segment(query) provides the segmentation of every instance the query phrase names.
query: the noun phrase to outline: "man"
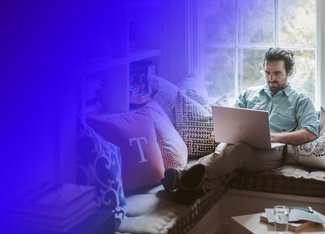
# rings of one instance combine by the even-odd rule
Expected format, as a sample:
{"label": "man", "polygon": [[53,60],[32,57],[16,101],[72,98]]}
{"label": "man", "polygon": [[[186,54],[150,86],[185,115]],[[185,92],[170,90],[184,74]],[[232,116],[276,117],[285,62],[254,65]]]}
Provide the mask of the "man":
{"label": "man", "polygon": [[[314,140],[318,137],[319,131],[318,119],[313,105],[310,99],[300,92],[292,88],[288,80],[293,73],[294,65],[294,56],[293,52],[279,48],[270,48],[265,54],[263,65],[267,85],[247,89],[240,94],[236,102],[235,106],[245,108],[268,111],[270,124],[271,136],[271,141],[294,145],[303,144]],[[255,172],[273,169],[280,166],[283,158],[283,147],[267,150],[254,148],[242,143],[231,145],[220,143],[214,153],[201,158],[198,163],[186,171],[181,171],[174,169],[167,169],[162,183],[167,191],[176,191],[175,196],[177,202],[184,203],[189,203],[196,199],[198,190],[202,187],[204,192],[218,187],[217,182],[220,177],[228,174],[237,169],[248,172]],[[190,194],[185,201],[184,194]]]}

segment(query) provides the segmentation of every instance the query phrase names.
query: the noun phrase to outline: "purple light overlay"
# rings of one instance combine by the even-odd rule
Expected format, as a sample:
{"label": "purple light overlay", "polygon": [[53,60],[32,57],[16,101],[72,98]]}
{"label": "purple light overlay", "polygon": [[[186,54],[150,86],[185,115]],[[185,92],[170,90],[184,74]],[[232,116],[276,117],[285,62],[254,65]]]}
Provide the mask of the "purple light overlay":
{"label": "purple light overlay", "polygon": [[[150,32],[144,29],[134,32],[124,28],[125,12],[121,12],[124,6],[132,3],[133,11],[127,14],[137,15],[139,21],[152,21],[145,13],[143,19],[134,12],[138,3],[142,5],[144,1],[86,1],[77,0],[67,1],[10,1],[4,0],[0,5],[1,48],[0,53],[1,74],[0,95],[1,116],[0,127],[0,150],[1,164],[0,169],[2,181],[0,198],[12,195],[8,192],[18,183],[26,181],[41,181],[45,180],[63,182],[75,182],[76,174],[76,158],[75,154],[76,140],[76,120],[80,110],[82,79],[82,72],[97,45],[108,37],[112,46],[107,50],[116,58],[123,57],[123,53],[129,49],[124,40],[125,34],[131,33],[133,39],[155,36],[150,34],[155,26],[149,24]],[[187,38],[185,23],[185,12],[177,12],[187,0],[178,1],[160,1],[161,8],[166,14],[161,15],[160,26],[158,30],[160,47],[169,48],[166,52],[160,51],[162,58],[172,65],[170,69],[164,63],[164,68],[157,66],[158,74],[176,74],[178,78],[171,78],[172,82],[176,81],[190,72],[186,64],[190,62],[184,45]],[[118,101],[122,91],[115,87],[110,95]],[[141,47],[156,47],[150,44],[150,40],[143,40]]]}

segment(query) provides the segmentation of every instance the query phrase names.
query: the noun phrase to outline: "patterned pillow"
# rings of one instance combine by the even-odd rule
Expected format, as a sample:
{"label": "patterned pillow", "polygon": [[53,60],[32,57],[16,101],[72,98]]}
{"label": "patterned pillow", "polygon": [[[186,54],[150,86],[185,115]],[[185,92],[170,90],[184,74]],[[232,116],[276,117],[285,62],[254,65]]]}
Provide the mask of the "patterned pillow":
{"label": "patterned pillow", "polygon": [[157,136],[157,140],[161,151],[165,168],[183,168],[186,166],[188,157],[187,147],[185,143],[171,122],[166,114],[163,110],[157,103],[153,101],[149,101],[146,106],[145,106],[137,112],[142,112],[145,115],[152,115],[154,122],[156,132]]}
{"label": "patterned pillow", "polygon": [[208,154],[214,152],[216,145],[214,138],[213,123],[211,111],[206,108],[196,101],[187,95],[185,91],[179,91],[177,96],[175,114],[176,112],[176,128],[179,133],[187,145],[189,157],[199,158]]}
{"label": "patterned pillow", "polygon": [[104,140],[85,124],[81,123],[80,118],[78,121],[78,134],[77,151],[78,155],[77,162],[77,182],[80,184],[95,186],[97,195],[97,205],[105,209],[111,210],[114,216],[116,230],[119,226],[126,213],[127,206],[122,185],[121,174],[121,158],[120,149],[111,143]]}
{"label": "patterned pillow", "polygon": [[175,114],[175,105],[177,94],[179,89],[176,85],[161,77],[153,75],[149,75],[149,80],[153,95],[152,98],[155,101],[160,105],[165,112],[172,123],[175,126],[176,119]]}
{"label": "patterned pillow", "polygon": [[325,112],[323,107],[321,107],[320,118],[320,137],[313,141],[308,143],[296,146],[291,145],[287,145],[287,153],[284,162],[288,164],[300,164],[312,167],[321,168],[325,168]]}
{"label": "patterned pillow", "polygon": [[285,163],[290,164],[299,164],[317,168],[321,168],[325,169],[325,133],[313,141],[305,144],[304,144],[296,146],[291,145],[287,145],[287,154],[285,158]]}
{"label": "patterned pillow", "polygon": [[131,192],[138,189],[156,184],[159,184],[165,170],[160,149],[158,144],[152,116],[147,115],[140,111],[136,111],[114,116],[107,117],[103,116],[93,116],[87,118],[87,123],[98,133],[105,139],[111,142],[120,148],[122,157],[122,172],[123,188],[125,192]]}
{"label": "patterned pillow", "polygon": [[208,93],[205,85],[204,78],[196,73],[197,72],[192,72],[180,80],[177,84],[180,90],[192,90],[199,94],[200,94],[201,97],[207,100],[208,98]]}

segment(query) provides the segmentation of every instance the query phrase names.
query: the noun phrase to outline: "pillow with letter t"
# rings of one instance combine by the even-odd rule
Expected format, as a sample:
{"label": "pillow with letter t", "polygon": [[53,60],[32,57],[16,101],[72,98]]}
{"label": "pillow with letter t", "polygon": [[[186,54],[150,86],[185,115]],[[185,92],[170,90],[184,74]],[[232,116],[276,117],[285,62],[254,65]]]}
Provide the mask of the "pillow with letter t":
{"label": "pillow with letter t", "polygon": [[142,114],[137,112],[128,113],[112,117],[105,117],[105,118],[98,116],[88,117],[87,122],[92,128],[104,138],[120,148],[122,157],[122,175],[123,187],[125,192],[130,192],[150,185],[159,184],[164,172],[164,167],[161,152],[158,143],[153,121],[151,116]]}

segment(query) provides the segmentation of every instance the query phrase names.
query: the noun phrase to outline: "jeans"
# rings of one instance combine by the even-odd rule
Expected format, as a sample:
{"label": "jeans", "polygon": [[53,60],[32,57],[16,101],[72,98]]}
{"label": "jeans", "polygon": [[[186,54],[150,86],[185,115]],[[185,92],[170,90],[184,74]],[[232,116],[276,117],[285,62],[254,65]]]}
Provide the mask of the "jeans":
{"label": "jeans", "polygon": [[206,191],[216,189],[219,183],[218,181],[221,177],[226,175],[238,169],[245,172],[257,172],[264,171],[277,168],[282,165],[283,155],[283,146],[268,150],[253,148],[245,144],[240,143],[233,145],[222,143],[220,143],[216,148],[215,152],[208,155],[199,159],[198,162],[206,166],[206,170],[205,175],[203,181],[203,190]]}

